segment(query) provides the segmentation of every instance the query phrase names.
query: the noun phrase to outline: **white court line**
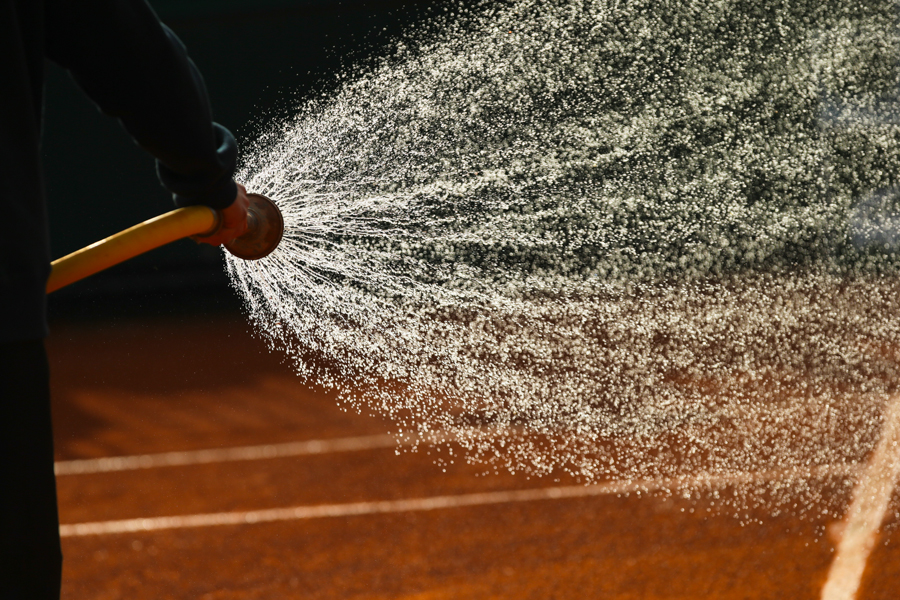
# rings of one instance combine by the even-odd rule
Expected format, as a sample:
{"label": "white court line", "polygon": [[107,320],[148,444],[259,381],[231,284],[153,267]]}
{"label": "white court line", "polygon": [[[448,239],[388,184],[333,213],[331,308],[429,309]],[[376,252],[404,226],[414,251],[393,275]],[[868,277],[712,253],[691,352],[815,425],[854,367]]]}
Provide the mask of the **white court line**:
{"label": "white court line", "polygon": [[288,443],[191,451],[179,451],[153,454],[64,461],[55,462],[55,472],[57,476],[119,471],[236,461],[258,460],[294,456],[310,455],[394,447],[401,443],[394,435],[383,434],[379,435],[293,442]]}
{"label": "white court line", "polygon": [[235,461],[260,460],[285,457],[322,454],[407,446],[422,442],[438,443],[455,440],[472,432],[482,435],[492,430],[488,428],[473,428],[454,432],[438,431],[416,435],[407,433],[400,437],[388,434],[316,440],[216,449],[206,449],[191,451],[175,451],[163,453],[60,461],[55,463],[55,474],[59,476],[121,471]]}
{"label": "white court line", "polygon": [[703,474],[683,477],[625,482],[613,482],[584,486],[567,486],[522,490],[488,492],[421,498],[306,506],[258,510],[119,520],[60,525],[60,536],[65,537],[112,534],[215,526],[248,524],[330,517],[341,517],[443,509],[507,503],[574,498],[696,487],[717,487],[730,484],[758,483],[773,480],[786,481],[831,476],[847,476],[857,471],[855,463],[811,468],[717,475]]}
{"label": "white court line", "polygon": [[852,600],[856,598],[868,558],[877,540],[879,530],[900,474],[900,394],[891,399],[886,407],[880,439],[853,492],[853,500],[845,518],[844,528],[821,596],[822,600]]}

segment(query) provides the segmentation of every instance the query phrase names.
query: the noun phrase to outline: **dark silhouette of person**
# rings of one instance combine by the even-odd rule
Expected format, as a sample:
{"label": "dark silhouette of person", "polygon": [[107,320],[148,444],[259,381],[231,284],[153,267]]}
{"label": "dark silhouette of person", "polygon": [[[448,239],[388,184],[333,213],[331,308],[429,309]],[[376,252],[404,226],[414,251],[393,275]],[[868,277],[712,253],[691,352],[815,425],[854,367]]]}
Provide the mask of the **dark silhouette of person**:
{"label": "dark silhouette of person", "polygon": [[[47,334],[45,286],[50,269],[48,229],[40,153],[44,61],[48,59],[64,67],[103,113],[119,120],[129,135],[155,159],[161,183],[174,194],[176,206],[202,204],[221,210],[223,226],[215,236],[200,241],[219,245],[245,232],[248,201],[245,190],[232,179],[238,150],[230,131],[213,122],[204,82],[178,38],[164,26],[144,0],[0,0],[0,82],[0,210],[5,224],[0,240],[0,598],[7,600],[59,599],[62,563],[53,461],[48,365],[43,341]],[[79,152],[77,139],[72,141],[72,152]],[[80,200],[89,211],[90,198]]]}

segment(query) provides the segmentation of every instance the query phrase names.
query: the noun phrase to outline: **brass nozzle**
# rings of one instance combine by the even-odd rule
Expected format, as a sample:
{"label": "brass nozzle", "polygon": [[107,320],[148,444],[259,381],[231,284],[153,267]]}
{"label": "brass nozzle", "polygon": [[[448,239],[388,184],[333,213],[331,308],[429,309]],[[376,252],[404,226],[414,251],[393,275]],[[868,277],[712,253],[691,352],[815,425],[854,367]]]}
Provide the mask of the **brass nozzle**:
{"label": "brass nozzle", "polygon": [[231,242],[225,244],[225,248],[233,255],[245,260],[255,260],[263,258],[272,252],[279,244],[283,236],[284,224],[281,212],[272,200],[260,194],[251,193],[247,195],[250,201],[248,212],[248,229],[243,235]]}

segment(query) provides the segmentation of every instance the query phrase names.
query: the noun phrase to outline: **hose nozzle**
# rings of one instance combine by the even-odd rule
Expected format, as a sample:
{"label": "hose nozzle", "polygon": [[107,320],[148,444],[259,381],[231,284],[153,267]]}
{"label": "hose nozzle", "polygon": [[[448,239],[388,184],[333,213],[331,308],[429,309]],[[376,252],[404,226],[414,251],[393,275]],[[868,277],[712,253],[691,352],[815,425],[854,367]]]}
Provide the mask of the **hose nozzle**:
{"label": "hose nozzle", "polygon": [[263,258],[272,252],[279,244],[283,236],[284,224],[281,212],[272,200],[260,194],[251,193],[246,195],[250,201],[247,220],[248,226],[246,233],[231,242],[225,244],[225,248],[233,255],[245,260],[255,260]]}
{"label": "hose nozzle", "polygon": [[[184,237],[211,235],[219,226],[221,219],[217,212],[209,207],[199,205],[180,208],[137,225],[54,261],[46,289],[48,293],[138,255]],[[234,255],[245,260],[261,259],[271,253],[282,239],[284,227],[281,212],[271,200],[259,194],[247,194],[251,204],[248,209],[248,228],[245,234],[224,246]]]}

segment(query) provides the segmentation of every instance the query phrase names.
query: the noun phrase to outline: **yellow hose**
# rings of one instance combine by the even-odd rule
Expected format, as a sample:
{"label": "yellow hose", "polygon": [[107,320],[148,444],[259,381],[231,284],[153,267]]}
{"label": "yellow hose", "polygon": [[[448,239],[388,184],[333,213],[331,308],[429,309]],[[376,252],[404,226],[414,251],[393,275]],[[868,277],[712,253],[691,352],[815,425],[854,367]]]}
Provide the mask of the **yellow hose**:
{"label": "yellow hose", "polygon": [[49,293],[105,269],[148,251],[185,237],[204,234],[211,234],[219,225],[219,216],[215,210],[205,206],[192,206],[174,210],[139,224],[54,261],[46,290]]}

